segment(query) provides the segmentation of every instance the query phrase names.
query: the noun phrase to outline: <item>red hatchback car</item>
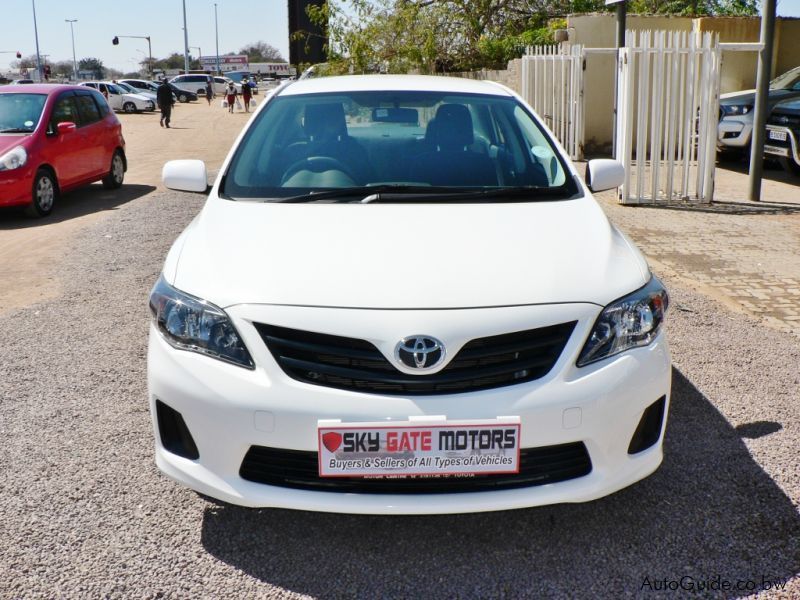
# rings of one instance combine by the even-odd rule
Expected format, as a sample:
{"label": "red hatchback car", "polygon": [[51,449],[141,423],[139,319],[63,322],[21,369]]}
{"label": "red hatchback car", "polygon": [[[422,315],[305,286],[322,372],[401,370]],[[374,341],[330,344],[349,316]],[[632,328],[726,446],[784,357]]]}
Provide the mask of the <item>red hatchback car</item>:
{"label": "red hatchback car", "polygon": [[59,85],[29,85],[0,86],[0,206],[25,206],[29,216],[40,217],[48,215],[62,192],[100,180],[107,189],[119,188],[122,184],[127,166],[124,140],[119,121],[100,92],[86,87]]}

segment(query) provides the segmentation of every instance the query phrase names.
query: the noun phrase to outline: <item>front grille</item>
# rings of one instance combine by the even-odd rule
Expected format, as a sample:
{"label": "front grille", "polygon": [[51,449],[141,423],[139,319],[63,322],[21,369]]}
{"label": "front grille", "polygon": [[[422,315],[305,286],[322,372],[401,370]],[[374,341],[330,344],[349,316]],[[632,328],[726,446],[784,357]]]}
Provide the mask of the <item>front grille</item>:
{"label": "front grille", "polygon": [[549,484],[578,478],[589,474],[593,468],[585,445],[580,442],[544,447],[522,449],[520,453],[520,473],[514,474],[436,477],[380,478],[321,478],[318,474],[318,452],[278,449],[251,445],[242,463],[239,474],[244,479],[253,482],[288,488],[334,492],[389,494],[420,493],[448,493],[511,489]]}
{"label": "front grille", "polygon": [[769,124],[796,129],[800,127],[800,115],[792,115],[776,113],[773,112],[770,116],[767,122]]}
{"label": "front grille", "polygon": [[577,323],[575,321],[546,327],[476,339],[468,342],[440,373],[424,375],[408,375],[396,369],[372,343],[362,340],[255,323],[256,327],[277,362],[287,375],[302,382],[341,389],[384,394],[423,395],[461,393],[493,388],[535,380],[547,374],[555,364]]}

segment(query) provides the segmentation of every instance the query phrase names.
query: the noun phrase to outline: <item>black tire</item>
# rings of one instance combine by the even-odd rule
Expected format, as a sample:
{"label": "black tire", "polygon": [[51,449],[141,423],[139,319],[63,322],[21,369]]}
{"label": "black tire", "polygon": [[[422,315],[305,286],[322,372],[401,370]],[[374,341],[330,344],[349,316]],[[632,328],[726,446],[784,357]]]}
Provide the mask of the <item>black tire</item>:
{"label": "black tire", "polygon": [[725,163],[742,162],[747,157],[748,161],[750,155],[749,148],[735,148],[723,146],[718,146],[717,158],[719,163]]}
{"label": "black tire", "polygon": [[183,103],[187,103],[190,101],[189,100],[188,96],[184,94],[180,94],[178,97],[179,102]]}
{"label": "black tire", "polygon": [[25,210],[26,215],[33,218],[40,218],[49,215],[52,211],[55,203],[58,198],[58,187],[57,182],[53,174],[48,169],[39,169],[35,175],[32,190],[32,200]]}
{"label": "black tire", "polygon": [[129,114],[134,113],[137,111],[136,106],[133,102],[125,102],[123,105],[123,110],[124,112]]}
{"label": "black tire", "polygon": [[783,157],[778,158],[782,168],[788,173],[796,177],[800,177],[800,166],[795,162],[793,158]]}
{"label": "black tire", "polygon": [[117,189],[121,187],[124,181],[125,165],[124,158],[120,150],[116,150],[112,156],[111,165],[109,172],[102,180],[103,187],[106,189]]}

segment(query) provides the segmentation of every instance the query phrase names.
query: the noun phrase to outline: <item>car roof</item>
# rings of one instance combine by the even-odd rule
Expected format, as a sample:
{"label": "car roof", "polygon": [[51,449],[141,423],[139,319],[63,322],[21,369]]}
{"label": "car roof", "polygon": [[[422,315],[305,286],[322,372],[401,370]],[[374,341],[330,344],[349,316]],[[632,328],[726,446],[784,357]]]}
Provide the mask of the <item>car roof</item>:
{"label": "car roof", "polygon": [[86,91],[86,86],[62,84],[20,84],[16,85],[11,85],[0,87],[0,93],[22,93],[45,94],[52,94],[72,89],[75,90]]}
{"label": "car roof", "polygon": [[311,78],[297,81],[290,86],[285,86],[280,95],[293,95],[319,93],[378,91],[423,91],[510,96],[510,92],[502,86],[488,81],[480,81],[455,77],[412,75],[355,75],[347,76]]}

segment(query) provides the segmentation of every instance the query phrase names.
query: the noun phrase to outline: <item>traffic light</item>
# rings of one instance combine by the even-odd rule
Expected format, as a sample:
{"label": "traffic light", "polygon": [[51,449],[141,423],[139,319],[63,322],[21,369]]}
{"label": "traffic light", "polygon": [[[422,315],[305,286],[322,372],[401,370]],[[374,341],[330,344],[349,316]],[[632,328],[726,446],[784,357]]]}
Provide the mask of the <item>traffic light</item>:
{"label": "traffic light", "polygon": [[119,40],[117,36],[115,36],[112,40],[112,44],[114,45],[118,45],[119,44]]}
{"label": "traffic light", "polygon": [[22,53],[18,51],[17,50],[16,55],[17,59],[21,59],[22,57]]}

